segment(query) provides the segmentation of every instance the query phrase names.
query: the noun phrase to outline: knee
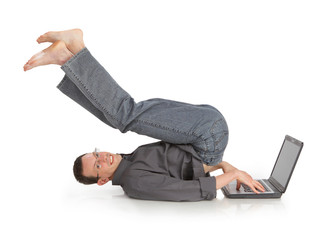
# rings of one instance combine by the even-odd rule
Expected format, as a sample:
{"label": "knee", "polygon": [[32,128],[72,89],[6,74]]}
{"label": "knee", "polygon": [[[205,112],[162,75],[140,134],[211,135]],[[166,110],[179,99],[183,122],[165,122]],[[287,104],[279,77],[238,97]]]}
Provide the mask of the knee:
{"label": "knee", "polygon": [[227,124],[223,116],[213,122],[211,127],[209,131],[209,136],[205,141],[205,143],[207,147],[207,151],[205,151],[203,156],[203,160],[205,164],[210,166],[214,166],[220,163],[222,160],[224,153],[225,150],[228,143],[229,136],[229,132]]}
{"label": "knee", "polygon": [[212,139],[213,148],[212,151],[218,154],[222,154],[224,151],[228,143],[229,131],[226,121],[222,115],[221,116],[221,117],[215,120],[212,125],[209,131]]}
{"label": "knee", "polygon": [[227,145],[227,143],[229,132],[228,126],[226,121],[224,117],[219,110],[211,106],[208,106],[210,110],[209,112],[208,119],[208,124],[209,122],[208,128],[215,145]]}
{"label": "knee", "polygon": [[202,140],[199,145],[203,152],[213,156],[222,155],[226,147],[228,142],[229,132],[228,126],[226,121],[222,114],[216,109],[211,109],[205,120],[206,122],[202,128],[200,139]]}

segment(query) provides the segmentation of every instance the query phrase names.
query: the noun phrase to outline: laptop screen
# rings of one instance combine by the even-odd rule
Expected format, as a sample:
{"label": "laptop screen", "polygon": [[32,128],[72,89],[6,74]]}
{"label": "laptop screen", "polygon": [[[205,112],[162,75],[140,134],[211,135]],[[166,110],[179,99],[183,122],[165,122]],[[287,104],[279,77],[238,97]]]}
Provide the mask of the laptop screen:
{"label": "laptop screen", "polygon": [[281,150],[279,154],[278,158],[271,175],[276,181],[282,185],[282,187],[286,188],[294,168],[297,160],[301,151],[302,145],[302,143],[288,136],[286,136],[286,137]]}

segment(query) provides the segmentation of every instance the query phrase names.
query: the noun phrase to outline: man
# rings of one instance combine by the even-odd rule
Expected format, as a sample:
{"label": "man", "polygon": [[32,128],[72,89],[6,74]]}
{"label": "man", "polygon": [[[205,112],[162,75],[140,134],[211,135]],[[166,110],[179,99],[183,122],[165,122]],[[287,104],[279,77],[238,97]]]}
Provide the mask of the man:
{"label": "man", "polygon": [[[84,154],[77,158],[74,164],[74,175],[79,182],[86,184],[96,183],[102,185],[112,180],[112,185],[120,185],[128,196],[141,199],[177,201],[196,201],[216,198],[216,190],[237,179],[237,189],[243,183],[247,184],[257,193],[264,190],[262,185],[252,179],[250,175],[221,160],[228,140],[228,130],[225,119],[217,109],[208,105],[195,105],[162,99],[152,99],[136,103],[128,93],[123,90],[91,54],[84,44],[82,31],[78,29],[58,32],[48,32],[42,35],[37,39],[37,43],[52,42],[51,46],[36,54],[25,64],[24,69],[26,71],[38,66],[52,64],[60,65],[65,74],[63,79],[58,86],[61,91],[85,108],[106,124],[123,132],[131,131],[158,139],[163,141],[141,146],[130,154],[117,154],[95,151],[91,153]],[[224,174],[214,177],[210,177],[209,172],[222,168]]]}

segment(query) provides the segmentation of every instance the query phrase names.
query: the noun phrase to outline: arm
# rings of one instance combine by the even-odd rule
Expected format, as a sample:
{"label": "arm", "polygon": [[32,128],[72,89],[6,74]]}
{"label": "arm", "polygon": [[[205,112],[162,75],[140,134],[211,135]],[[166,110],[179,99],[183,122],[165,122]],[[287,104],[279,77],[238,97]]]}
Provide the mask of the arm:
{"label": "arm", "polygon": [[237,190],[241,187],[241,183],[243,183],[249,186],[255,193],[259,193],[258,190],[263,191],[265,190],[263,186],[257,181],[253,180],[251,176],[247,173],[239,170],[230,164],[224,161],[219,164],[215,166],[211,166],[203,165],[205,172],[211,172],[220,169],[222,169],[224,173],[218,176],[216,176],[216,189],[219,189],[225,186],[234,180],[237,180]]}
{"label": "arm", "polygon": [[264,187],[257,181],[252,178],[249,174],[243,171],[236,169],[234,170],[233,170],[218,176],[216,176],[216,189],[219,189],[230,183],[231,181],[236,180],[237,180],[237,185],[236,189],[239,190],[241,183],[248,185],[254,192],[258,194],[258,190],[263,191],[265,191]]}
{"label": "arm", "polygon": [[222,162],[215,166],[210,166],[203,164],[204,169],[205,173],[210,172],[212,172],[219,169],[222,169],[224,173],[237,169],[238,168],[236,168],[227,162],[223,161]]}
{"label": "arm", "polygon": [[236,172],[232,171],[233,172],[230,172],[223,174],[220,175],[215,177],[216,179],[216,188],[217,190],[220,189],[228,184],[234,180],[237,179],[237,175]]}
{"label": "arm", "polygon": [[[191,201],[210,200],[216,197],[216,181],[214,177],[202,177],[196,180],[183,180],[175,178],[165,175],[156,173],[148,172],[144,172],[139,174],[137,173],[129,175],[126,179],[125,176],[121,185],[126,194],[130,197],[134,198],[150,200],[179,201]],[[136,177],[132,176],[136,174]]]}

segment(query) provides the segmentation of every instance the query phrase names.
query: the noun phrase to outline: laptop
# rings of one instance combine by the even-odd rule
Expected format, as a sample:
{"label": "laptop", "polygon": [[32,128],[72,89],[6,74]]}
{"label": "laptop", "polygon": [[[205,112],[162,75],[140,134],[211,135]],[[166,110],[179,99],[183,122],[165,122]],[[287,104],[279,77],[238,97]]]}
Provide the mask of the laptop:
{"label": "laptop", "polygon": [[283,193],[285,192],[298,159],[300,154],[304,143],[290,136],[286,135],[274,166],[271,174],[268,179],[257,179],[265,188],[265,192],[258,191],[259,194],[254,193],[247,185],[241,184],[240,190],[236,190],[236,180],[227,185],[222,188],[221,189],[224,195],[229,198],[280,198]]}

